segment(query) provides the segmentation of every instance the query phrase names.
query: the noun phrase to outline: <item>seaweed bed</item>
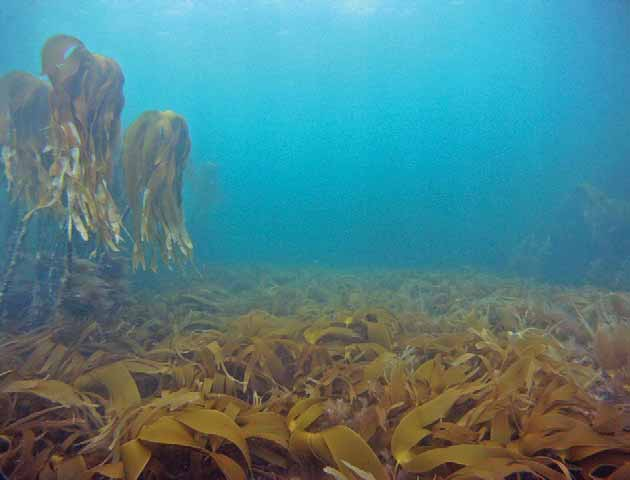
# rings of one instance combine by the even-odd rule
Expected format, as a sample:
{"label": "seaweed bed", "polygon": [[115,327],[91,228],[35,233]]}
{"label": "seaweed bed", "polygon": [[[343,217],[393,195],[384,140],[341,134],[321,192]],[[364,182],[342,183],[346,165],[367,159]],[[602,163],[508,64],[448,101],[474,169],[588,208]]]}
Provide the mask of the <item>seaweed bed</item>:
{"label": "seaweed bed", "polygon": [[111,316],[87,308],[29,332],[0,333],[0,469],[13,479],[166,478],[286,479],[290,478],[385,479],[630,479],[630,295],[588,288],[568,289],[472,272],[358,271],[340,272],[323,268],[211,267],[194,279],[160,276],[164,284],[135,289]]}

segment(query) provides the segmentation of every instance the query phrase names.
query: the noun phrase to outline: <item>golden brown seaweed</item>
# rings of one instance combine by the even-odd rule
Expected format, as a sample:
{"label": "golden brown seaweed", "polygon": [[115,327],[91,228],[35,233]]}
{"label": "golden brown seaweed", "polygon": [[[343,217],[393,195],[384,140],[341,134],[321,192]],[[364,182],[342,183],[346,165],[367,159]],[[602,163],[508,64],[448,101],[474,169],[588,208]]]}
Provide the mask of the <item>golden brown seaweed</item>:
{"label": "golden brown seaweed", "polygon": [[[351,277],[328,273],[222,272],[213,270],[206,279],[163,295],[159,307],[154,301],[156,292],[148,291],[147,300],[126,308],[105,332],[95,321],[77,332],[75,324],[60,324],[29,334],[13,336],[0,345],[0,468],[14,478],[108,478],[145,479],[178,478],[363,479],[461,480],[535,478],[550,480],[596,479],[619,480],[627,474],[630,462],[630,413],[627,406],[628,378],[624,373],[625,352],[620,341],[616,355],[605,357],[615,337],[626,337],[625,326],[599,329],[594,341],[587,335],[578,335],[580,345],[560,341],[548,332],[550,318],[544,311],[559,312],[573,306],[590,322],[590,313],[609,319],[619,308],[597,291],[532,287],[470,275],[411,275],[409,281],[421,287],[417,292],[405,282],[386,283],[386,276],[375,274]],[[249,303],[273,306],[274,281],[296,290],[318,287],[321,303],[280,316],[257,310],[247,312]],[[439,305],[440,315],[414,315],[419,295],[425,306]],[[508,315],[518,316],[522,329],[505,331]],[[350,306],[394,298],[387,308]],[[352,293],[340,302],[337,296],[342,285]]]}
{"label": "golden brown seaweed", "polygon": [[49,39],[42,50],[42,70],[49,78],[53,87],[49,97],[51,116],[49,136],[53,155],[53,162],[49,170],[51,187],[51,198],[37,206],[31,213],[39,209],[60,205],[65,207],[69,236],[75,228],[85,241],[92,233],[110,249],[115,250],[120,239],[121,222],[118,210],[110,193],[113,165],[113,154],[119,140],[120,126],[120,114],[124,104],[123,89],[124,78],[120,68],[114,60],[89,52],[80,40],[64,35],[59,35]]}
{"label": "golden brown seaweed", "polygon": [[123,163],[128,201],[133,215],[133,232],[134,242],[132,262],[135,270],[139,264],[146,269],[145,246],[150,244],[154,249],[151,263],[152,269],[157,269],[157,257],[159,252],[164,263],[168,264],[180,257],[187,259],[191,257],[193,246],[185,226],[182,208],[182,182],[184,170],[190,150],[190,139],[187,125],[184,118],[171,111],[150,111],[142,114],[127,130],[124,143]]}
{"label": "golden brown seaweed", "polygon": [[27,73],[15,71],[7,74],[0,78],[0,144],[3,148],[2,157],[4,164],[4,172],[8,182],[12,201],[20,200],[29,208],[36,206],[39,202],[48,198],[50,194],[48,171],[49,164],[45,158],[45,150],[48,142],[47,129],[50,119],[50,111],[48,101],[50,87],[46,83]]}

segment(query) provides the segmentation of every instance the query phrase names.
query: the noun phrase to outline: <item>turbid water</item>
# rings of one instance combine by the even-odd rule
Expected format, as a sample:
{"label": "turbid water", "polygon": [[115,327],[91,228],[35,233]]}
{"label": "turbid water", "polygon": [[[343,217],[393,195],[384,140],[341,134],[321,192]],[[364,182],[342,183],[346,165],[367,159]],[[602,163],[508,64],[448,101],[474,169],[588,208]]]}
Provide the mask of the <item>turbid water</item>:
{"label": "turbid water", "polygon": [[630,177],[626,163],[630,152],[630,6],[622,2],[335,0],[133,0],[5,0],[0,10],[0,472],[12,479],[230,479],[453,480],[474,479],[621,480],[630,477]]}

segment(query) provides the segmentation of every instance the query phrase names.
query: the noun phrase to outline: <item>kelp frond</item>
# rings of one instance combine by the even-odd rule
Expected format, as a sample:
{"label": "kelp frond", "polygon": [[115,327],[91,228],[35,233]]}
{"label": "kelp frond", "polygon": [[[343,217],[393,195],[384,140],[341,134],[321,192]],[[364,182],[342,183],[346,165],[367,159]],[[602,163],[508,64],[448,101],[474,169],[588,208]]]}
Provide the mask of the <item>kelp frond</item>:
{"label": "kelp frond", "polygon": [[49,133],[53,161],[49,170],[51,190],[51,197],[37,206],[31,213],[39,209],[62,205],[65,210],[69,237],[75,228],[85,241],[93,234],[112,250],[118,250],[117,245],[120,241],[121,219],[109,189],[112,177],[113,163],[113,154],[119,139],[120,127],[120,114],[124,104],[123,89],[124,77],[120,68],[114,60],[90,52],[79,39],[65,35],[59,35],[49,39],[42,50],[42,69],[51,81],[52,89],[50,96],[51,119]]}
{"label": "kelp frond", "polygon": [[123,159],[127,196],[133,217],[133,232],[134,242],[132,262],[135,270],[139,264],[146,269],[145,248],[149,244],[153,249],[151,263],[152,269],[157,269],[157,255],[160,254],[163,262],[168,264],[181,258],[189,259],[192,254],[193,246],[185,226],[182,208],[182,188],[183,174],[191,147],[188,127],[183,117],[171,111],[149,111],[144,113],[130,126],[125,135]]}
{"label": "kelp frond", "polygon": [[46,157],[47,129],[50,119],[50,111],[48,101],[50,87],[44,82],[25,72],[13,71],[0,78],[0,145],[2,145],[2,160],[4,164],[4,173],[8,183],[12,201],[20,201],[28,207],[32,208],[49,197],[50,193],[48,174],[49,162]]}

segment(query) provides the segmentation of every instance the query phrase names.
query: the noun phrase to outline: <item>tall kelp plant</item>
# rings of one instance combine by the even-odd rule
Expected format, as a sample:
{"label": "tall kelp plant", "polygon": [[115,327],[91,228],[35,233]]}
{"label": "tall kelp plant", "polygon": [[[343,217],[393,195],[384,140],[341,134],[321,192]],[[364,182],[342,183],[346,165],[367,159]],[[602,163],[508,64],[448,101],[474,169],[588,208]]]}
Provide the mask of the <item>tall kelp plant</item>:
{"label": "tall kelp plant", "polygon": [[117,251],[122,222],[109,188],[113,171],[113,154],[120,135],[120,116],[124,103],[123,90],[124,77],[118,64],[112,59],[90,52],[79,39],[70,36],[58,35],[48,39],[42,50],[42,70],[48,77],[53,87],[49,99],[51,111],[50,143],[53,154],[53,163],[49,171],[52,190],[51,198],[33,210],[58,205],[65,206],[69,237],[75,228],[84,240],[88,240],[92,231],[95,237],[112,250]]}
{"label": "tall kelp plant", "polygon": [[133,217],[133,231],[134,243],[132,260],[134,269],[139,265],[146,269],[145,250],[146,244],[152,245],[151,270],[157,270],[158,250],[165,264],[191,257],[193,246],[185,226],[182,208],[182,187],[183,173],[190,152],[191,144],[187,123],[183,117],[171,111],[146,111],[130,127],[125,135],[123,161],[127,194]]}
{"label": "tall kelp plant", "polygon": [[[25,239],[29,222],[37,211],[55,212],[55,221],[67,226],[66,258],[62,279],[69,279],[72,267],[72,234],[75,229],[85,241],[92,239],[117,252],[123,222],[110,192],[113,169],[113,156],[120,139],[120,115],[124,104],[123,89],[124,77],[118,64],[112,59],[90,52],[79,39],[64,35],[58,35],[49,39],[43,47],[41,55],[43,73],[48,76],[51,86],[27,74],[14,72],[3,78],[0,84],[0,142],[3,146],[4,169],[14,198],[23,198],[28,211],[17,228],[11,255],[0,290],[0,318],[4,316],[4,302],[16,265],[16,259]],[[57,298],[63,298],[66,280],[61,280]]]}
{"label": "tall kelp plant", "polygon": [[[7,179],[11,200],[15,207],[8,213],[17,216],[19,208],[24,207],[31,209],[49,198],[50,186],[48,171],[50,162],[47,152],[47,127],[50,121],[50,110],[48,101],[50,88],[46,83],[25,72],[13,71],[0,78],[0,142],[4,175]],[[4,315],[4,299],[14,276],[18,257],[26,235],[27,220],[18,225],[7,240],[6,250],[8,254],[7,264],[0,288],[0,320]]]}

